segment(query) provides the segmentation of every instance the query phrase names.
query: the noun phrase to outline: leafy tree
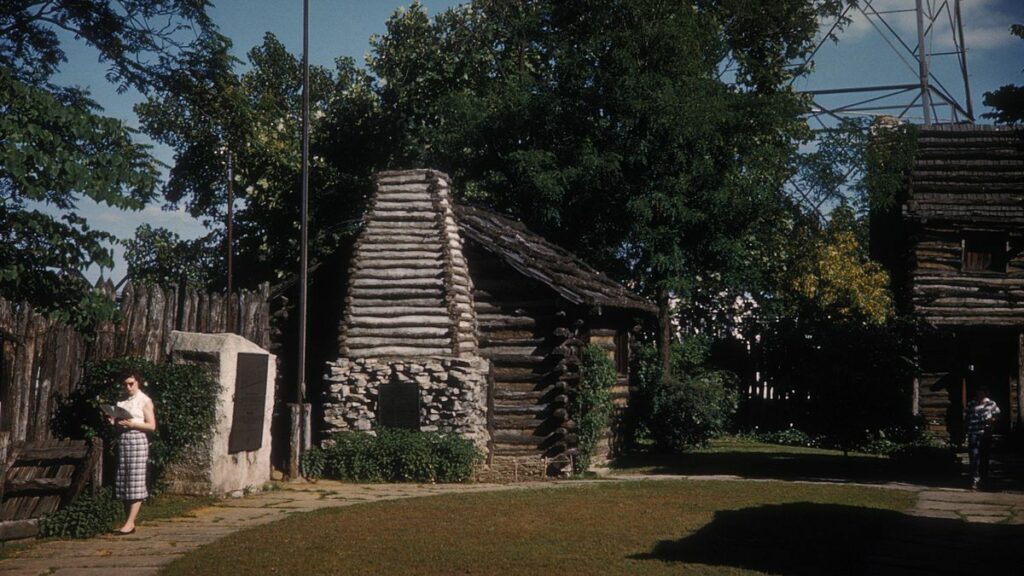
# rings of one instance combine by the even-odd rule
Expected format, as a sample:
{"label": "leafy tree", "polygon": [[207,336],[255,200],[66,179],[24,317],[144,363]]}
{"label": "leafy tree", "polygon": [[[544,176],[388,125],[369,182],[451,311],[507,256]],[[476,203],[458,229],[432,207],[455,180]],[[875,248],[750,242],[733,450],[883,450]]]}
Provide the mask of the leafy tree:
{"label": "leafy tree", "polygon": [[[249,71],[236,72],[239,61],[230,54],[231,42],[218,37],[188,54],[187,65],[172,76],[162,89],[136,108],[146,133],[175,150],[176,162],[163,193],[170,206],[184,206],[194,216],[203,218],[209,227],[220,229],[227,206],[226,153],[230,151],[234,170],[233,190],[240,204],[235,214],[235,276],[252,284],[290,274],[297,268],[300,184],[301,64],[271,33],[248,54]],[[352,230],[352,221],[361,211],[371,185],[370,176],[377,167],[372,95],[369,78],[351,59],[340,58],[334,70],[311,66],[311,110],[310,249],[313,259],[331,253]]]}
{"label": "leafy tree", "polygon": [[[376,77],[381,109],[395,133],[394,165],[435,165],[455,175],[464,196],[518,216],[533,228],[660,300],[664,328],[673,312],[694,328],[711,323],[709,311],[718,311],[762,281],[756,245],[790,207],[778,192],[790,171],[796,142],[808,134],[800,116],[807,103],[788,87],[797,73],[786,65],[810,49],[819,14],[835,10],[840,3],[793,0],[773,3],[766,17],[764,5],[733,1],[686,3],[641,0],[503,2],[480,0],[429,20],[418,4],[391,17],[384,35],[374,40],[369,66]],[[669,310],[669,295],[680,297],[685,313]],[[736,67],[728,81],[723,76],[728,61]]]}
{"label": "leafy tree", "polygon": [[131,130],[115,119],[105,117],[83,89],[55,84],[52,78],[66,59],[58,32],[67,32],[93,47],[109,66],[107,76],[121,91],[133,88],[145,92],[160,84],[177,65],[193,27],[201,34],[214,34],[202,0],[125,0],[115,3],[97,0],[53,0],[4,3],[0,9],[0,244],[0,297],[26,301],[84,324],[113,307],[98,305],[98,299],[80,273],[90,265],[112,266],[111,235],[92,229],[76,209],[82,197],[119,209],[139,209],[153,197],[158,178],[156,163],[146,147],[133,141]]}
{"label": "leafy tree", "polygon": [[[1024,86],[1007,84],[994,91],[985,93],[983,99],[985,105],[993,108],[995,112],[989,112],[981,115],[986,118],[993,119],[998,123],[1024,123]],[[1024,40],[1024,24],[1015,24],[1010,26],[1010,33]]]}
{"label": "leafy tree", "polygon": [[[904,175],[913,157],[915,131],[905,127],[851,122],[828,135],[811,157],[804,180],[825,189],[832,185],[839,202],[823,227],[816,218],[796,222],[786,231],[789,244],[775,278],[779,287],[757,320],[756,332],[761,343],[761,368],[778,396],[786,397],[786,411],[774,415],[779,421],[753,421],[749,425],[788,427],[794,425],[801,430],[824,437],[828,443],[849,450],[887,434],[908,434],[913,426],[909,413],[908,384],[912,375],[912,322],[897,316],[889,276],[882,266],[868,257],[869,218],[883,220],[872,223],[871,235],[892,234],[891,213],[898,219]],[[849,191],[840,190],[850,169],[861,172],[861,179],[852,186],[853,205],[844,201]],[[893,238],[885,237],[882,242],[890,246]]]}
{"label": "leafy tree", "polygon": [[889,277],[879,264],[868,259],[855,231],[857,225],[851,208],[843,206],[834,211],[823,234],[804,238],[804,249],[791,265],[790,288],[786,293],[792,302],[791,315],[796,316],[814,315],[839,321],[863,322],[881,325],[892,319],[895,313],[889,286]]}
{"label": "leafy tree", "polygon": [[147,224],[137,228],[133,239],[125,241],[125,258],[128,270],[128,276],[134,281],[167,286],[176,284],[204,290],[219,276],[218,270],[223,268],[224,260],[217,250],[221,243],[215,233],[193,240],[182,240],[178,234],[163,227],[154,228]]}

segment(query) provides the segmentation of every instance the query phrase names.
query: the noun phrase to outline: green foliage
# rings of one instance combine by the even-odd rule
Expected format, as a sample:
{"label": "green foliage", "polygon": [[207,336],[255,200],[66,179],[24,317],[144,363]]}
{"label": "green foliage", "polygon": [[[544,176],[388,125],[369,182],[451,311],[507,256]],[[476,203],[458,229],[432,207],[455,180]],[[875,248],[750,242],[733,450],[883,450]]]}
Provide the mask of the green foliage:
{"label": "green foliage", "polygon": [[[187,54],[187,66],[171,76],[164,86],[135,108],[144,129],[153,139],[174,149],[176,162],[162,191],[169,205],[184,207],[214,230],[222,230],[227,200],[227,151],[232,155],[234,197],[239,201],[234,214],[235,274],[244,287],[291,274],[300,249],[294,238],[300,219],[299,205],[293,198],[301,179],[299,134],[302,115],[302,62],[269,32],[261,43],[248,52],[246,70],[238,70],[240,61],[231,54],[231,42],[223,37],[208,38],[200,48]],[[370,175],[386,161],[389,140],[377,131],[379,110],[373,100],[369,75],[349,58],[338,58],[334,70],[315,65],[310,67],[311,145],[310,203],[317,208],[309,214],[309,257],[319,261],[336,250],[341,241],[350,237],[372,185]]]}
{"label": "green foliage", "polygon": [[659,451],[675,452],[705,445],[712,438],[725,432],[736,409],[738,396],[735,390],[735,377],[731,372],[707,368],[707,342],[699,337],[691,337],[682,345],[675,345],[672,356],[672,373],[667,383],[663,382],[658,354],[652,345],[642,346],[635,357],[633,373],[639,393],[635,409],[639,411],[638,434],[646,435]]}
{"label": "green foliage", "polygon": [[582,349],[581,376],[578,389],[574,391],[567,407],[570,419],[576,423],[577,452],[573,465],[575,474],[581,474],[589,468],[593,454],[600,440],[606,437],[614,407],[612,402],[611,389],[616,384],[616,373],[614,365],[606,352],[598,346],[591,344]]}
{"label": "green foliage", "polygon": [[177,284],[199,289],[207,289],[220,274],[223,263],[223,258],[219,250],[220,246],[214,233],[205,237],[192,240],[182,240],[178,234],[165,228],[152,228],[148,223],[137,228],[133,239],[125,241],[125,258],[129,275],[134,282],[168,286]]}
{"label": "green foliage", "polygon": [[[111,234],[91,229],[85,220],[74,211],[78,196],[123,209],[137,209],[152,196],[157,171],[146,151],[132,144],[128,130],[117,121],[92,115],[90,102],[82,98],[64,100],[42,89],[21,84],[8,69],[0,67],[0,101],[5,105],[0,119],[0,295],[13,301],[28,301],[42,310],[63,314],[62,318],[80,326],[109,317],[112,306],[95,308],[101,298],[79,272],[92,264],[112,267]],[[57,218],[36,208],[47,204],[61,213]]]}
{"label": "green foliage", "polygon": [[61,401],[53,419],[54,432],[58,437],[87,438],[102,436],[109,447],[117,432],[102,419],[99,406],[115,402],[120,399],[123,392],[119,376],[124,369],[137,369],[144,384],[143,392],[150,396],[154,403],[157,426],[156,432],[150,436],[150,463],[153,471],[151,482],[158,483],[165,468],[190,447],[202,444],[212,436],[219,392],[219,386],[201,366],[181,364],[156,364],[140,358],[118,358],[88,365],[80,386],[69,396]]}
{"label": "green foliage", "polygon": [[775,431],[761,432],[754,434],[755,439],[762,442],[787,446],[814,447],[821,447],[821,438],[810,435],[797,428],[791,427],[783,430]]}
{"label": "green foliage", "polygon": [[118,520],[122,512],[120,502],[113,499],[110,489],[104,489],[97,492],[95,496],[85,493],[80,495],[68,505],[54,513],[41,519],[39,523],[39,537],[74,538],[89,538],[109,531],[114,522]]}
{"label": "green foliage", "polygon": [[[1007,84],[991,92],[986,92],[983,96],[983,103],[987,106],[993,108],[993,112],[985,112],[982,117],[993,120],[997,123],[1014,124],[1024,123],[1024,86],[1020,85]],[[1024,24],[1014,24],[1010,26],[1010,33],[1024,40]]]}
{"label": "green foliage", "polygon": [[361,482],[465,482],[471,479],[476,465],[481,457],[472,442],[451,434],[394,429],[381,429],[374,435],[358,432],[338,433],[329,438],[323,447],[313,447],[301,456],[300,463],[302,474],[309,479],[322,478]]}
{"label": "green foliage", "polygon": [[118,120],[102,116],[98,107],[81,88],[60,86],[52,81],[65,57],[61,43],[70,37],[95,49],[101,61],[109,63],[107,78],[123,90],[131,87],[145,91],[162,82],[167,72],[175,68],[184,45],[178,32],[188,27],[191,35],[213,33],[202,0],[131,0],[113,3],[102,0],[55,0],[51,2],[5,2],[0,9],[0,226],[0,297],[32,304],[80,327],[109,317],[112,306],[102,305],[80,273],[90,266],[112,267],[111,235],[91,228],[76,207],[83,198],[118,209],[137,210],[153,198],[160,173],[148,146],[133,141],[133,131]]}
{"label": "green foliage", "polygon": [[[846,447],[847,451],[853,451],[864,454],[884,455],[898,459],[926,448],[935,448],[943,446],[935,437],[918,427],[908,426],[891,426],[883,429],[865,430],[861,437]],[[829,437],[808,433],[796,427],[789,427],[778,431],[756,431],[751,434],[744,434],[760,442],[789,446],[833,448],[844,449]]]}
{"label": "green foliage", "polygon": [[913,164],[916,151],[917,133],[916,127],[910,124],[893,124],[882,121],[875,121],[868,130],[869,137],[864,156],[863,178],[858,186],[866,199],[869,208],[875,210],[889,210],[903,202],[906,194],[906,178]]}
{"label": "green foliage", "polygon": [[[839,1],[779,0],[768,7],[733,1],[678,2],[607,0],[591,2],[479,0],[429,17],[419,2],[393,14],[382,35],[372,38],[365,68],[340,58],[334,70],[311,69],[312,203],[318,207],[310,225],[312,258],[328,253],[349,233],[371,190],[370,174],[381,168],[437,167],[452,175],[460,199],[486,204],[521,219],[533,229],[621,279],[631,278],[642,292],[671,289],[684,299],[687,322],[702,323],[761,279],[753,247],[787,205],[778,191],[789,174],[796,143],[808,132],[801,116],[808,101],[788,86],[803,69],[786,65],[811,50],[819,16],[837,13]],[[167,200],[218,223],[224,201],[223,160],[214,152],[225,145],[235,153],[236,192],[246,203],[239,211],[238,267],[254,280],[291,269],[297,246],[274,239],[292,237],[298,209],[286,198],[295,189],[299,165],[294,135],[298,120],[298,60],[270,35],[249,54],[249,70],[240,73],[225,41],[196,52],[189,68],[138,109],[144,128],[155,140],[175,148],[176,164],[164,193]],[[730,83],[723,79],[724,61],[731,58],[739,70]]]}

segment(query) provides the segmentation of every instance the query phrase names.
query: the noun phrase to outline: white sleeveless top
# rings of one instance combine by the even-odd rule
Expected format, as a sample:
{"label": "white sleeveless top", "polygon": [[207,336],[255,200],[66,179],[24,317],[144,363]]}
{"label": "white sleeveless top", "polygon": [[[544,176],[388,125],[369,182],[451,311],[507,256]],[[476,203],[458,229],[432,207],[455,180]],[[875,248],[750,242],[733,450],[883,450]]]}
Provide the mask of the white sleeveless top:
{"label": "white sleeveless top", "polygon": [[125,400],[118,402],[117,406],[126,409],[132,416],[132,422],[144,422],[144,408],[149,397],[139,390],[135,395]]}

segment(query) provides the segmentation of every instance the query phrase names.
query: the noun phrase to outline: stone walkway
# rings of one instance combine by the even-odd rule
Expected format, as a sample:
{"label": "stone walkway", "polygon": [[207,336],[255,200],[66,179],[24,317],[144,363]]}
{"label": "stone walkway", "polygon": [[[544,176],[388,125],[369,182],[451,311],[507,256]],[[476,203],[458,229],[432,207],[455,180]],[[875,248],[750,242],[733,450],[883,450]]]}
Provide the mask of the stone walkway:
{"label": "stone walkway", "polygon": [[924,489],[919,492],[917,504],[906,517],[889,530],[883,542],[870,557],[871,575],[943,576],[950,575],[981,575],[1022,573],[1024,561],[1019,548],[1024,542],[1024,494],[1017,492],[974,492],[963,490],[946,490]]}
{"label": "stone walkway", "polygon": [[[108,535],[86,540],[54,540],[39,543],[24,550],[12,551],[12,557],[0,562],[0,576],[68,576],[72,575],[135,576],[155,575],[162,568],[195,548],[242,529],[275,521],[292,513],[377,501],[445,494],[516,490],[579,484],[573,481],[508,484],[428,485],[392,484],[361,485],[324,481],[315,484],[291,483],[281,489],[236,499],[229,499],[194,511],[190,516],[143,523],[136,534],[121,537]],[[899,483],[882,487],[919,492],[917,505],[899,525],[893,526],[880,547],[870,555],[869,574],[947,575],[958,574],[989,574],[1004,566],[1007,559],[1016,562],[1017,547],[1024,543],[1024,493],[995,493],[932,489]],[[658,476],[620,476],[608,479],[623,481],[663,481],[675,479],[750,481],[732,476]]]}

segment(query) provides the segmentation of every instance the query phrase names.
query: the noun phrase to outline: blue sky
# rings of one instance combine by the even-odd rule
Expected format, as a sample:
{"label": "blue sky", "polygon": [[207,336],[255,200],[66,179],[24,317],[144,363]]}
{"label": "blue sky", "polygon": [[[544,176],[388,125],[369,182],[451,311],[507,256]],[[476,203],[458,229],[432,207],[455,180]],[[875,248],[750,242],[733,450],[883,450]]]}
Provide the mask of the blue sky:
{"label": "blue sky", "polygon": [[[1024,42],[1008,34],[1010,23],[1024,23],[1024,0],[961,0],[972,94],[977,115],[984,111],[980,95],[1008,83],[1024,84]],[[825,43],[817,58],[813,75],[795,85],[802,90],[915,82],[915,70],[907,65],[865,17],[856,13],[853,22],[840,36],[839,44]],[[410,5],[410,1],[378,0],[311,0],[310,35],[310,59],[313,64],[331,66],[337,56],[351,56],[360,62],[369,49],[369,36],[382,33],[388,16],[398,8]],[[302,0],[216,0],[210,14],[223,33],[230,37],[240,58],[270,30],[294,53],[301,53],[302,31]],[[123,119],[130,127],[139,125],[131,107],[142,99],[135,93],[120,94],[103,79],[105,69],[91,49],[67,37],[65,47],[70,60],[63,68],[58,81],[88,88],[109,115]],[[135,228],[143,223],[170,228],[185,237],[195,237],[204,232],[202,226],[183,212],[167,211],[156,204],[136,213],[125,213],[82,202],[80,209],[94,227],[107,230],[122,238],[131,238]],[[953,58],[938,56],[932,60],[933,71],[958,99],[964,100],[962,83]],[[885,16],[890,26],[910,43],[916,42],[916,21],[913,13],[896,13]],[[860,0],[877,8],[880,12],[913,8],[916,0]],[[462,2],[454,0],[421,0],[431,15]],[[932,41],[932,51],[941,52],[950,35],[940,24]],[[117,282],[125,273],[118,248],[116,269],[103,273]],[[167,164],[173,160],[170,151],[157,146],[156,155]],[[943,0],[923,0],[937,10],[943,6]],[[88,276],[95,279],[101,272],[93,269]]]}

